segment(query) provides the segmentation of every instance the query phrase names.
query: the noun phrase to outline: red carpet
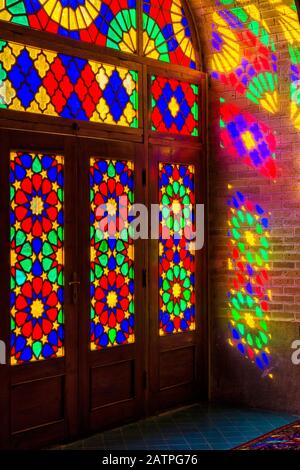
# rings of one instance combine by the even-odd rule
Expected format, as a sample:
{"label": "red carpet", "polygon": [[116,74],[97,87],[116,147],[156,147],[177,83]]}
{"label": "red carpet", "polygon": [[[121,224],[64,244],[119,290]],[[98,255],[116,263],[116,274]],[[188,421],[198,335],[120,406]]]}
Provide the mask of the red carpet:
{"label": "red carpet", "polygon": [[296,422],[283,426],[263,435],[244,444],[236,448],[236,450],[300,450],[300,420],[296,421]]}

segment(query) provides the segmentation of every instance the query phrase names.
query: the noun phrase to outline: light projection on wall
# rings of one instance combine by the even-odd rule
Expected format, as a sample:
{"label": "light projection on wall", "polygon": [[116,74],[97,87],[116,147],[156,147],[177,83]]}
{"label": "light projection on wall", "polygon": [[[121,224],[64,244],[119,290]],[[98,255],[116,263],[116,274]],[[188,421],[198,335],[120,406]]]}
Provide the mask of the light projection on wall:
{"label": "light projection on wall", "polygon": [[213,50],[212,65],[212,77],[219,80],[230,88],[243,95],[253,103],[262,107],[270,113],[275,113],[278,109],[278,97],[277,58],[275,52],[275,45],[268,32],[257,19],[257,10],[250,4],[247,9],[239,7],[214,12],[213,17],[212,46]]}
{"label": "light projection on wall", "polygon": [[[159,199],[161,212],[160,219],[159,264],[159,329],[160,336],[194,330],[195,326],[195,257],[194,252],[188,249],[188,239],[187,234],[181,232],[182,228],[190,226],[194,231],[193,208],[195,203],[194,182],[194,167],[190,165],[159,163]],[[168,212],[167,207],[173,209]]]}
{"label": "light projection on wall", "polygon": [[272,376],[270,369],[270,352],[269,345],[271,337],[268,324],[269,316],[269,301],[271,297],[271,292],[268,288],[269,278],[269,258],[270,254],[269,231],[269,216],[260,205],[253,202],[237,190],[228,201],[228,243],[230,254],[228,261],[230,280],[228,296],[230,344],[237,348],[239,352],[256,364],[266,375]]}
{"label": "light projection on wall", "polygon": [[300,27],[298,14],[294,0],[289,0],[285,2],[281,0],[269,0],[274,6],[278,14],[278,21],[281,26],[283,32],[286,40],[288,43],[290,59],[291,63],[290,78],[291,83],[290,88],[290,99],[291,119],[296,129],[300,130]]}
{"label": "light projection on wall", "polygon": [[[127,217],[127,213],[134,201],[134,168],[132,162],[109,160],[103,160],[92,158],[90,164],[90,200],[91,204],[90,223],[90,244],[91,318],[90,345],[91,350],[95,350],[134,342],[134,242],[130,236]],[[97,208],[107,204],[107,211],[100,213]]]}
{"label": "light projection on wall", "polygon": [[55,155],[40,154],[17,152],[12,152],[10,156],[10,184],[11,206],[10,218],[11,230],[11,249],[10,253],[11,275],[11,359],[12,365],[63,356],[63,338],[64,334],[63,321],[63,292],[64,280],[63,276],[64,254],[63,250],[64,234],[63,204],[64,200],[63,185],[63,157]]}
{"label": "light projection on wall", "polygon": [[181,65],[196,69],[195,51],[192,42],[191,33],[182,0],[143,0],[143,50],[145,56],[154,59]]}
{"label": "light projection on wall", "polygon": [[271,129],[266,125],[247,112],[242,111],[239,107],[227,102],[222,98],[220,100],[220,134],[221,146],[229,155],[239,159],[243,163],[255,169],[259,170],[261,174],[274,180],[277,174],[277,169],[275,160],[276,142],[275,136]]}
{"label": "light projection on wall", "polygon": [[152,131],[165,132],[190,136],[199,136],[199,107],[198,103],[199,97],[199,86],[182,81],[152,75],[151,80],[152,105],[151,124]]}
{"label": "light projection on wall", "polygon": [[21,45],[14,42],[0,41],[0,102],[0,108],[18,111],[22,111],[107,124],[138,128],[138,77],[137,72],[121,67],[105,64],[34,47]]}
{"label": "light projection on wall", "polygon": [[[242,355],[257,365],[263,376],[272,378],[273,361],[270,355],[269,304],[271,297],[269,276],[270,272],[269,260],[270,252],[269,213],[258,203],[254,203],[237,189],[234,194],[229,183],[231,194],[228,203],[228,219],[229,253],[228,257],[229,279],[228,305],[229,311],[229,343],[238,349]],[[260,106],[265,113],[275,114],[279,111],[277,68],[277,60],[274,42],[270,36],[268,25],[261,17],[259,9],[250,2],[227,0],[216,0],[217,10],[213,16],[212,46],[213,50],[212,67],[212,77],[224,83],[226,91],[236,92],[242,95],[252,103]],[[274,181],[277,176],[277,165],[275,159],[276,141],[273,129],[253,115],[229,101],[220,98],[220,143],[225,155],[233,156],[240,162],[258,171],[257,178],[265,177]]]}
{"label": "light projection on wall", "polygon": [[53,33],[74,39],[132,53],[136,52],[137,47],[136,18],[136,0],[3,0],[0,4],[0,19],[32,28]]}
{"label": "light projection on wall", "polygon": [[291,64],[290,81],[291,79],[290,93],[291,105],[290,103],[291,111],[291,118],[294,125],[296,129],[300,130],[300,40],[299,42],[299,46],[294,46],[290,45],[289,49]]}

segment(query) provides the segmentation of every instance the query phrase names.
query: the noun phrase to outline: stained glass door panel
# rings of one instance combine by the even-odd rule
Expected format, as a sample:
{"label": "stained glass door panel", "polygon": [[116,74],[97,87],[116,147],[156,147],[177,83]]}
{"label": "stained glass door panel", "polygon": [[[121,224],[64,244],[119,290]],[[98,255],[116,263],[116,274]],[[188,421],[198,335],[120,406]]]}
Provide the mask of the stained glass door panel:
{"label": "stained glass door panel", "polygon": [[1,311],[9,313],[6,321],[4,313],[1,324],[1,336],[7,344],[7,389],[11,395],[2,417],[5,422],[9,422],[5,438],[11,447],[46,445],[51,437],[57,440],[62,439],[71,433],[75,423],[76,403],[75,352],[75,338],[71,331],[76,323],[76,307],[71,298],[69,285],[75,265],[75,238],[69,235],[75,232],[75,218],[70,215],[71,194],[76,194],[76,184],[72,174],[77,159],[71,150],[71,140],[58,136],[54,139],[45,135],[6,131],[1,137],[1,153],[0,196],[5,208],[1,216],[4,220],[1,230]]}
{"label": "stained glass door panel", "polygon": [[197,204],[203,203],[205,182],[203,175],[204,161],[201,160],[202,150],[179,147],[157,146],[153,144],[150,149],[151,171],[150,191],[152,204],[159,204],[160,209],[159,230],[159,239],[151,242],[149,261],[149,268],[151,275],[149,280],[150,298],[158,301],[152,300],[150,307],[151,325],[150,338],[150,380],[151,384],[150,399],[150,410],[155,412],[199,398],[201,390],[200,378],[203,372],[204,356],[205,315],[201,292],[203,292],[205,275],[205,262],[203,250],[196,250],[204,226],[198,213]]}
{"label": "stained glass door panel", "polygon": [[142,374],[145,354],[142,350],[142,337],[145,318],[140,307],[145,290],[142,284],[142,273],[145,262],[144,240],[135,240],[131,223],[133,219],[131,211],[136,200],[143,202],[143,189],[141,185],[141,168],[143,164],[143,154],[139,145],[124,142],[120,143],[111,143],[103,141],[99,144],[91,141],[86,143],[80,170],[81,192],[81,202],[80,211],[82,228],[80,246],[87,246],[89,250],[84,250],[81,261],[82,271],[80,276],[83,281],[80,310],[87,313],[80,318],[80,328],[86,341],[81,346],[79,377],[84,424],[85,429],[94,430],[140,416],[143,405]]}
{"label": "stained glass door panel", "polygon": [[64,356],[64,314],[63,309],[64,287],[64,243],[63,206],[64,202],[63,163],[63,156],[35,152],[13,151],[10,153],[11,235],[11,352],[10,356],[12,365],[37,361]]}

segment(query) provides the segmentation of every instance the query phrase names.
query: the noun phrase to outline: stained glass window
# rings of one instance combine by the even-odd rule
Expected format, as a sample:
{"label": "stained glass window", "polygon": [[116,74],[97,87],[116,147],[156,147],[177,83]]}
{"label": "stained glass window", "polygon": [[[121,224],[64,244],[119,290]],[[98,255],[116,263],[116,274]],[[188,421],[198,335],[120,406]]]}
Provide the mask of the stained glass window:
{"label": "stained glass window", "polygon": [[[194,167],[189,165],[159,163],[159,199],[161,212],[160,217],[159,268],[159,312],[160,336],[182,332],[195,330],[195,256],[188,243],[191,238],[188,232],[194,225],[193,207],[195,203],[194,182]],[[185,227],[185,231],[181,230]]]}
{"label": "stained glass window", "polygon": [[34,47],[21,45],[13,42],[0,41],[0,108],[22,111],[107,124],[138,128],[138,113],[137,72],[126,68],[105,64]]}
{"label": "stained glass window", "polygon": [[144,55],[150,58],[181,65],[192,68],[196,68],[194,47],[192,43],[191,32],[183,5],[182,0],[143,0],[143,45]]}
{"label": "stained glass window", "polygon": [[230,254],[228,260],[229,270],[231,274],[230,287],[228,294],[229,320],[228,325],[230,333],[229,343],[238,349],[240,353],[255,363],[262,370],[268,372],[270,365],[270,353],[269,344],[271,336],[269,330],[269,301],[272,293],[268,287],[270,266],[269,261],[270,244],[269,239],[269,216],[262,207],[244,196],[241,192],[237,190],[228,201],[228,233]]}
{"label": "stained glass window", "polygon": [[63,157],[54,155],[16,152],[12,152],[10,158],[10,187],[11,209],[10,219],[11,229],[11,250],[10,254],[11,266],[11,364],[18,364],[62,356],[64,331],[63,324],[63,288],[64,282],[63,275],[64,255],[63,251],[64,235],[63,204],[64,197],[63,188]]}
{"label": "stained glass window", "polygon": [[194,84],[174,79],[170,79],[159,76],[151,76],[151,82],[152,104],[151,124],[152,130],[160,132],[165,132],[190,136],[198,136],[199,132],[198,128],[199,124],[199,107],[198,102],[199,96],[199,86]]}
{"label": "stained glass window", "polygon": [[57,34],[86,42],[108,47],[126,52],[136,52],[137,35],[136,32],[136,0],[3,0],[0,4],[0,20],[8,21],[32,28]]}
{"label": "stained glass window", "polygon": [[134,246],[129,224],[130,218],[127,217],[127,213],[134,201],[134,190],[133,163],[122,161],[93,159],[90,166],[90,192],[91,212],[90,231],[91,243],[90,247],[91,277],[91,349],[94,350],[134,342]]}

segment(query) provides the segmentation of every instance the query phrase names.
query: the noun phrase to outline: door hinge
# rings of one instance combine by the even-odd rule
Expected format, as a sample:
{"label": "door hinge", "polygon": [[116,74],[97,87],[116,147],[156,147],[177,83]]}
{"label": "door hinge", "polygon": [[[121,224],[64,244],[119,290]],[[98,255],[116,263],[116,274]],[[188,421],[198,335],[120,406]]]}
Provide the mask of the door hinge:
{"label": "door hinge", "polygon": [[144,370],[143,373],[143,388],[144,390],[147,389],[148,381],[148,375],[146,370]]}
{"label": "door hinge", "polygon": [[146,171],[145,167],[142,171],[142,184],[145,188],[147,180],[146,177]]}
{"label": "door hinge", "polygon": [[145,288],[146,288],[147,278],[147,273],[145,267],[142,272],[142,287]]}

